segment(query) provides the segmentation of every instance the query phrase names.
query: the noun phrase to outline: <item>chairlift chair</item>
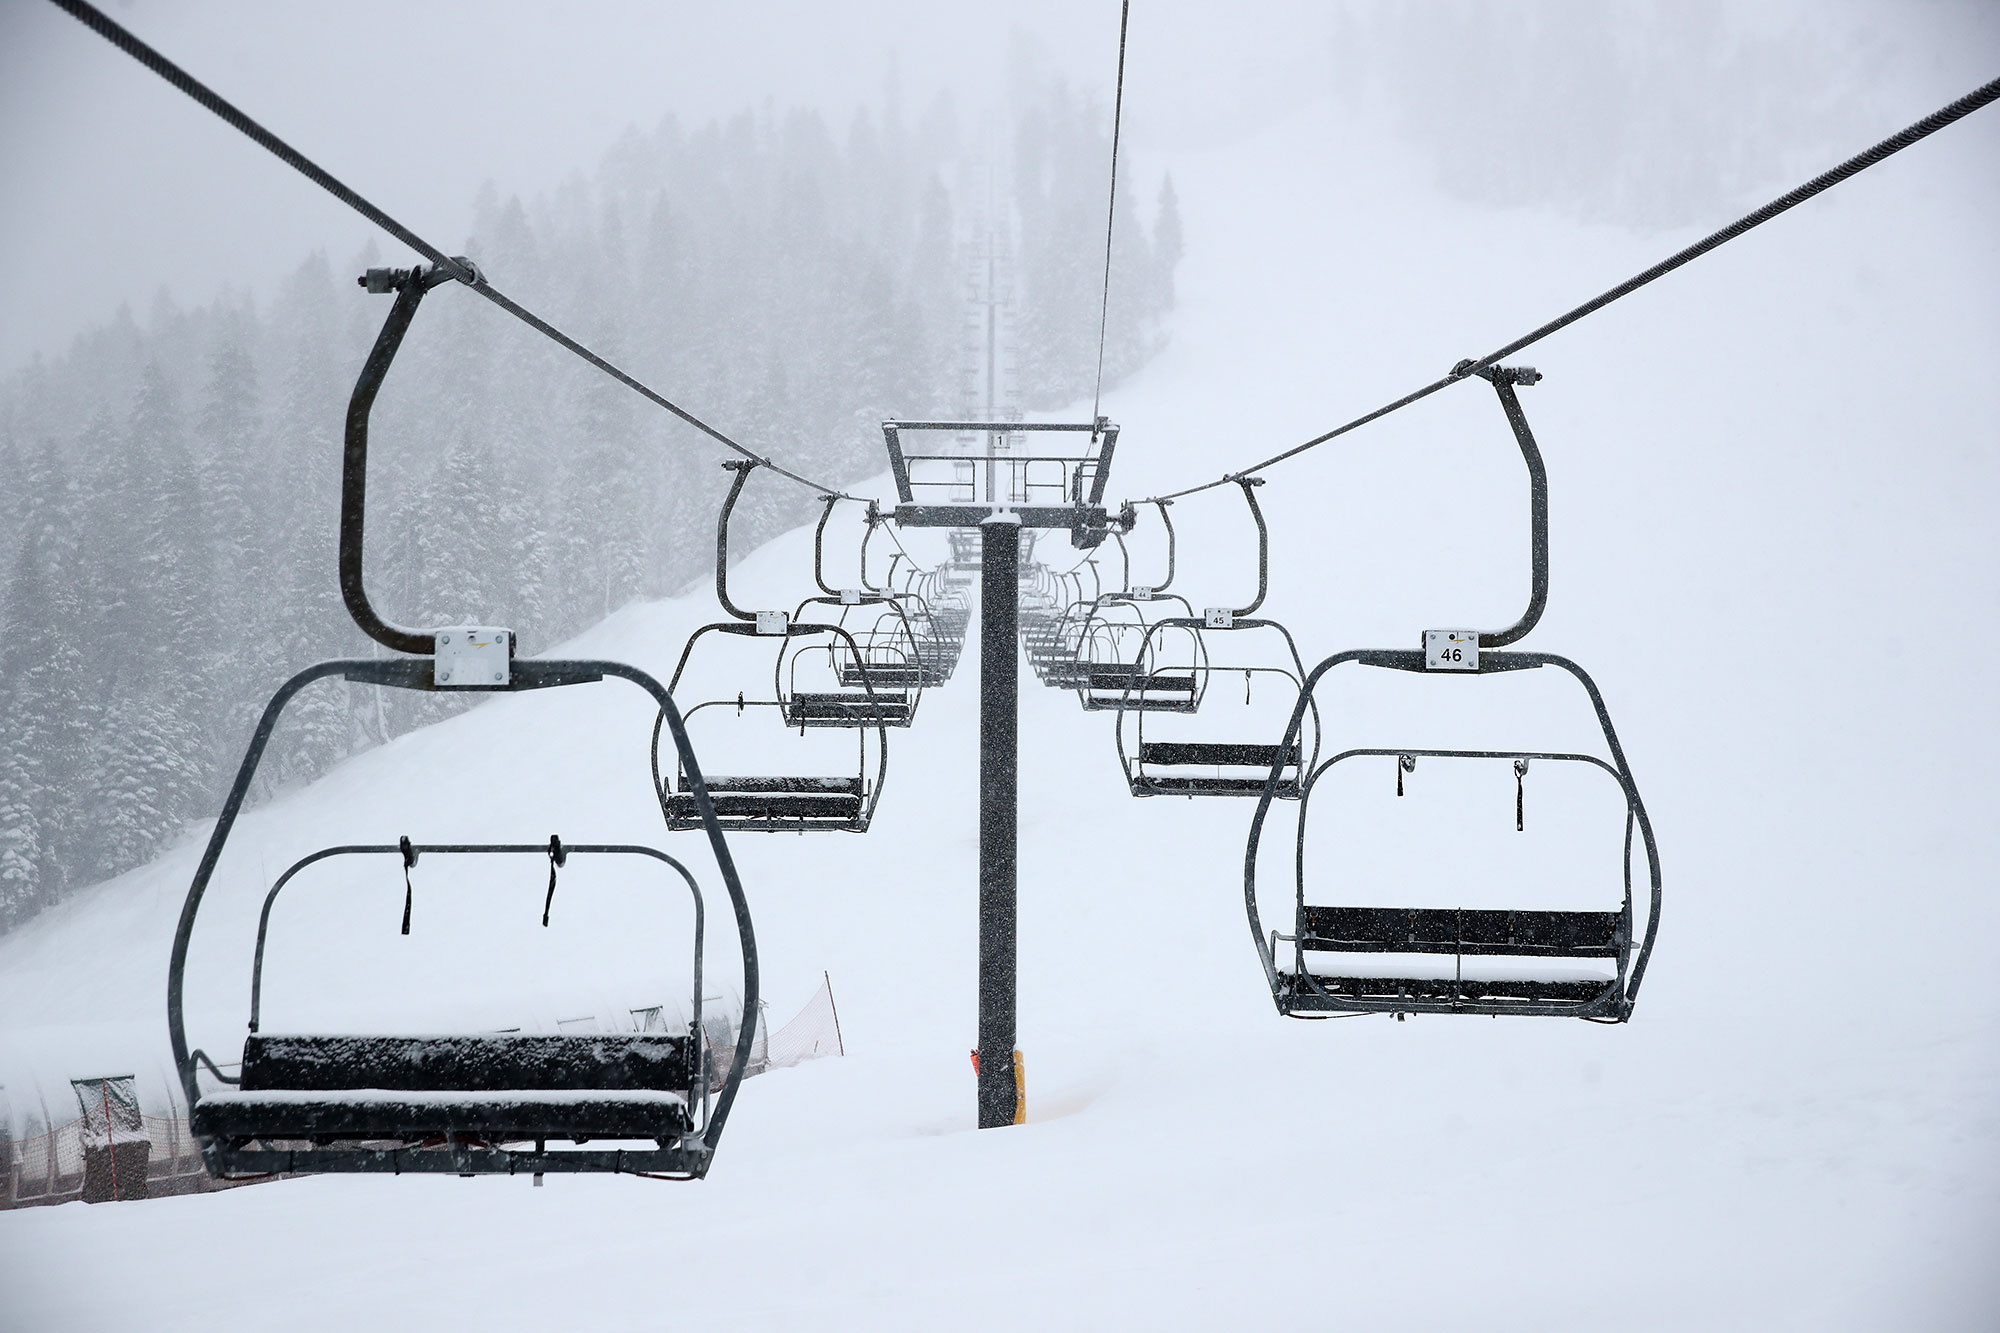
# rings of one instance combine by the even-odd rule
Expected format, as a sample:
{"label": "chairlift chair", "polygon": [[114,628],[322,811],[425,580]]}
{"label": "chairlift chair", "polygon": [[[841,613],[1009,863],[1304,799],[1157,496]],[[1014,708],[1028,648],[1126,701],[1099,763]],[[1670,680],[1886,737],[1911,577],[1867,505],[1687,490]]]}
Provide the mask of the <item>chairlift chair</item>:
{"label": "chairlift chair", "polygon": [[866,592],[883,598],[898,610],[916,643],[916,657],[924,687],[945,683],[955,670],[967,622],[960,599],[946,598],[934,609],[930,600],[920,595],[894,589],[895,569],[900,556],[893,556],[882,586],[876,584],[869,578],[868,547],[876,529],[889,520],[871,501],[861,552],[861,581]]}
{"label": "chairlift chair", "polygon": [[[1475,668],[1452,670],[1465,677],[1554,666],[1584,685],[1610,756],[1555,751],[1345,748],[1311,768],[1303,781],[1298,819],[1294,929],[1290,935],[1264,931],[1256,903],[1256,867],[1262,830],[1280,779],[1271,773],[1252,821],[1245,863],[1245,893],[1252,929],[1279,1012],[1294,1016],[1371,1013],[1456,1013],[1567,1016],[1615,1022],[1629,1017],[1656,938],[1661,898],[1660,866],[1652,827],[1596,684],[1575,663],[1552,654],[1480,650]],[[1391,758],[1400,774],[1425,757],[1513,765],[1518,782],[1534,763],[1581,765],[1601,770],[1617,781],[1625,808],[1623,879],[1616,908],[1573,910],[1342,905],[1310,900],[1305,853],[1315,788],[1335,766],[1371,756]],[[1424,651],[1352,650],[1327,659],[1312,670],[1285,739],[1293,745],[1313,690],[1331,669],[1346,664],[1441,676]],[[1635,935],[1634,845],[1645,858],[1645,929]]]}
{"label": "chairlift chair", "polygon": [[898,608],[879,614],[873,623],[854,634],[860,655],[842,654],[837,657],[836,669],[841,685],[855,687],[869,681],[880,690],[917,692],[929,684],[922,656],[922,642],[908,615]]}
{"label": "chairlift chair", "polygon": [[[190,1122],[194,1134],[215,1141],[235,1171],[445,1171],[462,1174],[511,1164],[514,1171],[609,1170],[685,1172],[684,1145],[699,1136],[711,1076],[692,1034],[701,1031],[703,904],[698,883],[682,862],[644,845],[568,844],[555,837],[545,844],[351,845],[323,849],[293,863],[269,889],[260,915],[252,971],[249,1030],[239,1074],[195,1103]],[[423,856],[547,856],[552,871],[578,857],[611,856],[651,859],[673,872],[691,892],[695,907],[693,1021],[687,1033],[371,1035],[271,1033],[262,1027],[264,963],[273,905],[303,869],[335,857],[374,856],[399,859],[406,875]],[[578,1152],[559,1145],[627,1142]],[[482,1164],[482,1154],[506,1154]]]}
{"label": "chairlift chair", "polygon": [[[1152,657],[1154,676],[1135,676],[1118,711],[1114,735],[1122,768],[1133,796],[1212,796],[1257,797],[1273,772],[1277,773],[1276,799],[1291,800],[1300,796],[1300,779],[1315,760],[1320,737],[1317,704],[1309,700],[1304,740],[1272,743],[1272,733],[1215,737],[1216,726],[1178,720],[1191,714],[1209,718],[1225,706],[1204,703],[1218,693],[1233,693],[1240,678],[1246,708],[1253,692],[1276,693],[1285,716],[1300,694],[1305,671],[1290,633],[1279,621],[1246,616],[1222,630],[1199,618],[1170,617],[1151,625],[1143,653],[1151,654],[1159,638],[1180,635],[1191,645],[1186,671],[1191,680],[1191,707],[1153,705],[1138,696],[1149,680],[1164,676],[1172,680],[1180,669]],[[1256,637],[1274,639],[1277,646],[1258,655],[1247,644]]]}
{"label": "chairlift chair", "polygon": [[[397,298],[356,382],[346,422],[339,538],[339,579],[346,607],[360,628],[397,657],[322,662],[291,677],[265,708],[196,869],[173,939],[168,978],[168,1033],[195,1135],[210,1173],[222,1178],[273,1173],[363,1172],[539,1175],[548,1172],[628,1172],[689,1179],[706,1174],[746,1068],[752,1034],[746,1027],[719,1082],[708,1077],[685,1040],[667,1036],[271,1034],[258,1031],[263,946],[271,903],[302,867],[332,856],[398,853],[406,873],[421,853],[548,856],[552,875],[568,854],[641,856],[666,864],[699,892],[685,866],[657,849],[636,845],[493,844],[420,847],[412,843],[336,847],[311,855],[285,872],[267,896],[253,969],[252,1020],[238,1076],[225,1076],[206,1052],[189,1046],[184,1013],[185,964],[200,908],[274,730],[292,699],[314,682],[333,679],[379,688],[512,694],[623,678],[649,693],[670,739],[733,911],[741,948],[745,1002],[754,1011],[759,972],[747,901],[679,711],[669,691],[639,668],[604,660],[516,659],[512,632],[473,626],[414,631],[385,621],[369,600],[363,577],[368,428],[373,401],[426,291],[449,278],[436,269],[370,269],[361,285]],[[455,262],[480,281],[469,260]],[[563,1141],[601,1146],[564,1149]]]}
{"label": "chairlift chair", "polygon": [[[1547,604],[1547,473],[1514,389],[1541,378],[1531,367],[1474,368],[1493,385],[1529,471],[1531,586],[1527,608],[1513,625],[1499,631],[1427,630],[1423,650],[1350,650],[1321,661],[1305,679],[1283,743],[1296,744],[1322,678],[1344,664],[1413,673],[1442,682],[1554,667],[1576,679],[1590,700],[1608,757],[1568,751],[1351,748],[1313,764],[1300,784],[1292,935],[1266,931],[1259,915],[1255,879],[1264,824],[1285,777],[1274,767],[1253,814],[1244,864],[1246,907],[1254,940],[1279,1012],[1296,1017],[1389,1012],[1561,1016],[1616,1023],[1629,1019],[1657,937],[1662,896],[1660,863],[1653,829],[1597,684],[1574,662],[1552,654],[1506,649],[1533,629]],[[1521,825],[1523,784],[1531,763],[1578,765],[1604,772],[1617,782],[1625,812],[1620,900],[1614,909],[1572,910],[1340,905],[1308,900],[1305,851],[1315,788],[1335,766],[1369,756],[1394,758],[1398,785],[1423,757],[1511,765],[1516,779],[1516,824]],[[1635,842],[1644,859],[1644,933],[1636,931]],[[1281,965],[1279,945],[1289,943],[1289,957]]]}
{"label": "chairlift chair", "polygon": [[[779,697],[787,726],[799,728],[850,728],[870,726],[909,727],[914,717],[921,686],[921,668],[898,652],[893,660],[881,660],[884,652],[895,652],[876,642],[865,649],[851,635],[828,634],[829,642],[808,644],[791,637],[779,660]],[[809,665],[824,659],[824,671],[813,672]],[[822,677],[817,688],[812,688],[814,673]],[[807,668],[807,677],[801,682],[801,668]],[[806,632],[818,627],[801,625]]]}
{"label": "chairlift chair", "polygon": [[[876,720],[887,726],[908,727],[913,719],[923,683],[916,642],[899,601],[864,589],[835,589],[825,581],[823,534],[839,496],[823,496],[824,508],[815,530],[814,573],[822,594],[802,600],[791,619],[803,623],[808,606],[838,608],[826,643],[788,642],[780,652],[778,690],[788,725],[803,727],[849,727],[869,725]],[[863,606],[888,607],[859,640],[847,629],[847,614]],[[823,656],[826,662],[825,678],[817,690],[799,682],[800,667]]]}
{"label": "chairlift chair", "polygon": [[[711,774],[705,780],[704,793],[722,830],[758,832],[867,831],[887,773],[887,709],[866,681],[856,707],[864,716],[844,715],[839,724],[854,735],[854,762],[837,773]],[[716,576],[717,601],[732,619],[700,627],[688,638],[667,690],[677,691],[699,644],[709,635],[775,640],[772,698],[750,698],[747,691],[699,702],[685,712],[689,724],[720,731],[730,718],[749,719],[767,735],[789,730],[801,743],[816,724],[817,704],[785,697],[783,666],[796,641],[825,635],[859,655],[853,636],[838,625],[800,624],[785,612],[751,612],[738,607],[730,598],[727,581],[727,534],[731,514],[757,461],[734,460],[722,464],[736,475],[718,518]],[[659,725],[654,731],[654,775],[671,829],[694,828],[702,816],[693,774],[677,764],[670,783],[659,770]]]}
{"label": "chairlift chair", "polygon": [[1078,687],[1084,669],[1080,662],[1088,616],[1102,587],[1087,595],[1083,591],[1084,572],[1096,580],[1095,560],[1086,560],[1078,570],[1053,576],[1054,608],[1027,621],[1020,631],[1024,651],[1039,680],[1053,688],[1073,690]]}
{"label": "chairlift chair", "polygon": [[[1276,799],[1298,799],[1301,776],[1316,758],[1319,732],[1316,706],[1309,706],[1310,737],[1274,745],[1267,735],[1220,738],[1193,733],[1159,714],[1199,714],[1216,682],[1242,680],[1246,707],[1257,684],[1281,691],[1285,715],[1300,693],[1306,671],[1290,632],[1277,620],[1255,616],[1268,592],[1268,530],[1250,478],[1237,478],[1257,529],[1259,582],[1255,597],[1244,608],[1209,608],[1201,615],[1165,616],[1147,625],[1123,691],[1115,697],[1107,687],[1102,706],[1118,710],[1114,742],[1132,795],[1258,797],[1274,773]],[[1160,588],[1146,590],[1146,597],[1157,601],[1174,575],[1175,536],[1165,502],[1156,502],[1167,534],[1168,572]],[[1281,651],[1258,653],[1244,645],[1274,638]]]}
{"label": "chairlift chair", "polygon": [[[1108,593],[1091,612],[1082,640],[1077,689],[1085,711],[1167,711],[1189,713],[1198,710],[1206,680],[1205,645],[1197,630],[1182,636],[1191,650],[1188,662],[1168,661],[1158,627],[1196,625],[1185,599],[1163,593],[1143,599]],[[1154,605],[1178,606],[1188,614],[1148,619],[1149,609]]]}

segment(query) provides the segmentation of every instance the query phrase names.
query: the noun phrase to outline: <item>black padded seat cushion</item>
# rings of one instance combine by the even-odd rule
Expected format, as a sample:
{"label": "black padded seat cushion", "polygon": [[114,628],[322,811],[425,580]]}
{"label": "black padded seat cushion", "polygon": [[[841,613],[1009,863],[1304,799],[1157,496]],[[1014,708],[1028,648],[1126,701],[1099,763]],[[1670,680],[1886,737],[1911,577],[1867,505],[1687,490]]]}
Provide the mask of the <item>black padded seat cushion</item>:
{"label": "black padded seat cushion", "polygon": [[1202,765],[1271,768],[1282,759],[1285,765],[1296,767],[1299,759],[1298,747],[1245,744],[1197,742],[1146,742],[1140,746],[1138,756],[1140,763],[1167,766]]}
{"label": "black padded seat cushion", "polygon": [[189,1120],[194,1133],[233,1139],[294,1140],[329,1138],[420,1139],[457,1133],[495,1140],[560,1139],[672,1139],[686,1133],[691,1124],[683,1094],[662,1092],[564,1092],[507,1091],[447,1094],[372,1089],[328,1092],[223,1092],[204,1095]]}
{"label": "black padded seat cushion", "polygon": [[1624,950],[1623,912],[1377,907],[1335,907],[1306,905],[1299,910],[1300,945],[1308,951],[1458,954],[1469,956],[1618,957]]}
{"label": "black padded seat cushion", "polygon": [[686,1036],[667,1034],[384,1036],[303,1036],[252,1034],[246,1042],[239,1089],[205,1095],[190,1118],[195,1132],[232,1138],[425,1137],[455,1132],[500,1138],[666,1138],[684,1133],[690,1124],[686,1098],[693,1080],[692,1045]]}
{"label": "black padded seat cushion", "polygon": [[860,667],[843,666],[840,671],[841,682],[845,685],[859,687],[865,682],[877,689],[906,689],[919,683],[922,673],[920,664],[884,664],[867,666],[865,673]]}
{"label": "black padded seat cushion", "polygon": [[[1261,796],[1268,779],[1264,777],[1249,778],[1162,776],[1148,773],[1143,775],[1135,784],[1139,790],[1156,795],[1210,795]],[[1279,798],[1290,799],[1298,795],[1297,781],[1293,779],[1281,779],[1275,793]]]}
{"label": "black padded seat cushion", "polygon": [[1088,689],[1101,692],[1122,692],[1129,688],[1135,691],[1189,695],[1194,693],[1196,684],[1194,676],[1165,673],[1145,675],[1128,666],[1099,667],[1087,668]]}
{"label": "black padded seat cushion", "polygon": [[1396,1000],[1423,1001],[1437,1003],[1550,1002],[1583,1003],[1598,999],[1617,985],[1616,979],[1536,979],[1532,978],[1478,979],[1312,976],[1308,979],[1291,973],[1280,973],[1288,992],[1299,997],[1322,994],[1351,1000],[1381,1003]]}
{"label": "black padded seat cushion", "polygon": [[288,1090],[324,1091],[360,1088],[437,1092],[509,1089],[551,1091],[590,1089],[610,1091],[685,1090],[694,1082],[690,1042],[683,1034],[646,1033],[642,1034],[482,1034],[438,1036],[312,1035],[251,1034],[245,1042],[241,1091]]}
{"label": "black padded seat cushion", "polygon": [[[716,776],[706,779],[713,805],[718,818],[761,820],[822,820],[845,821],[859,818],[863,807],[864,785],[860,777],[762,777]],[[699,817],[692,793],[675,793],[668,799],[669,818],[692,823]]]}
{"label": "black padded seat cushion", "polygon": [[802,693],[792,695],[786,711],[788,721],[795,726],[802,721],[832,721],[873,722],[878,719],[890,723],[909,720],[911,714],[907,699],[899,695],[878,693],[872,701],[863,693]]}
{"label": "black padded seat cushion", "polygon": [[[863,798],[854,795],[772,794],[737,795],[714,793],[712,797],[713,810],[721,820],[786,821],[851,821],[859,818],[864,808]],[[669,814],[673,820],[691,822],[698,821],[698,808],[692,795],[673,795],[669,801]]]}
{"label": "black padded seat cushion", "polygon": [[845,794],[860,796],[863,790],[863,780],[858,777],[831,776],[819,777],[761,777],[711,776],[705,780],[711,793],[814,794]]}

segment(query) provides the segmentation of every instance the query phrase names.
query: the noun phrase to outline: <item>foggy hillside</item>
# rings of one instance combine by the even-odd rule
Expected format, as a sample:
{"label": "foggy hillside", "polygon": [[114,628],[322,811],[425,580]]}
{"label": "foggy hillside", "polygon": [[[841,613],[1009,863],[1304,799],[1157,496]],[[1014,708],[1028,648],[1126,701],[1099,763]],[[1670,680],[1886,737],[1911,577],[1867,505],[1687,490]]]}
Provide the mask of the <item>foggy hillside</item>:
{"label": "foggy hillside", "polygon": [[[1549,467],[1551,601],[1525,648],[1573,657],[1597,679],[1658,833],[1665,891],[1658,951],[1629,1024],[1414,1014],[1407,1023],[1282,1021],[1245,922],[1248,801],[1132,798],[1114,722],[1021,670],[1019,1027],[1027,1123],[976,1131],[978,638],[892,747],[874,827],[865,836],[733,834],[774,1015],[833,980],[846,1054],[751,1080],[702,1183],[326,1176],[182,1197],[0,1211],[0,1323],[50,1329],[298,1327],[1163,1328],[1432,1323],[1511,1329],[1977,1330],[2000,1322],[2000,1008],[1985,973],[1994,932],[1998,576],[2000,108],[1987,108],[1524,353],[1546,378],[1519,394]],[[1134,6],[1128,82],[1106,415],[1121,426],[1113,505],[1217,479],[1449,372],[2000,73],[2000,28],[1984,3],[1492,5],[1442,0],[1401,6]],[[521,189],[472,193],[466,244],[510,284],[776,453],[887,500],[878,417],[948,409],[969,239],[1008,232],[1021,275],[1022,406],[1042,419],[1085,416],[1117,9],[1036,4],[963,15],[883,0],[829,17],[670,13],[685,33],[609,23],[599,137]],[[180,286],[213,252],[150,255],[173,305],[93,326],[0,386],[0,433],[38,499],[7,511],[0,873],[41,893],[0,941],[0,1075],[19,1109],[115,1069],[160,1087],[168,949],[225,769],[272,679],[361,642],[337,617],[328,488],[351,369],[380,314],[320,232],[287,214],[291,279],[222,296]],[[530,653],[610,656],[665,675],[714,605],[715,458],[449,287],[430,297],[381,404],[371,581],[404,616],[518,616]],[[257,913],[277,868],[346,840],[633,837],[685,855],[715,892],[699,833],[664,833],[644,775],[651,710],[596,686],[403,712],[342,686],[273,748],[281,770],[231,839],[190,955],[188,1026],[205,1050],[240,1052]],[[1314,661],[1518,614],[1527,561],[1523,465],[1490,388],[1466,382],[1267,472],[1271,614]],[[421,866],[410,935],[395,870],[299,893],[273,925],[273,1021],[534,1024],[597,1007],[614,1018],[688,983],[688,918],[569,879],[545,928],[542,864],[442,894]],[[1569,844],[1548,764],[1447,802],[1437,764],[1373,755],[1351,791],[1329,787],[1309,894],[1498,892],[1489,849]],[[1442,681],[1415,674],[1404,691],[1326,697],[1329,734],[1379,741],[1596,743],[1587,702],[1552,690],[1424,713]],[[743,606],[791,606],[813,586],[813,492],[759,476],[730,586]],[[1241,604],[1258,579],[1255,531],[1233,485],[1179,501],[1176,587],[1197,607]],[[172,19],[216,63],[267,28],[320,39],[329,71],[402,61],[294,19]],[[1292,928],[1294,809],[1282,811],[1249,891],[1265,926]],[[574,37],[521,25],[466,36],[467,50],[543,78],[536,41],[580,63]],[[701,113],[623,115],[655,63]],[[712,906],[706,985],[740,987],[739,939]],[[1135,585],[1164,569],[1159,523],[1146,506],[1126,551]],[[1617,899],[1617,873],[1584,884],[1516,881],[1552,898]],[[828,546],[849,583],[861,526],[851,506]],[[382,149],[382,178],[415,178],[422,140]],[[183,623],[207,585],[225,628]],[[821,204],[786,191],[802,155]],[[1617,850],[1616,818],[1579,852]],[[1108,542],[1093,578],[1127,575]],[[922,563],[943,541],[899,533]],[[687,698],[730,700],[726,675]]]}
{"label": "foggy hillside", "polygon": [[[364,653],[332,579],[341,423],[352,381],[387,306],[356,291],[354,276],[381,257],[373,250],[338,262],[314,253],[261,305],[238,290],[185,311],[163,293],[142,323],[128,311],[0,384],[0,470],[13,480],[0,507],[0,692],[11,740],[0,762],[0,930],[146,858],[215,808],[258,709],[303,653]],[[1110,154],[1103,107],[1030,68],[1019,73],[1019,114],[987,158],[943,95],[909,124],[895,99],[861,108],[837,134],[815,111],[749,111],[702,125],[626,129],[593,170],[530,202],[483,188],[463,251],[550,317],[651,382],[680,387],[697,409],[793,468],[840,486],[880,469],[882,419],[954,412],[967,244],[1001,213],[1020,227],[1021,332],[1039,351],[1020,360],[1018,394],[1029,407],[1065,403],[1089,372],[1096,328],[1091,253],[1101,253],[1101,171]],[[427,306],[377,410],[370,576],[390,615],[439,622],[505,621],[537,652],[639,597],[677,590],[711,564],[711,516],[724,488],[714,445],[478,302],[446,297]],[[1159,179],[1121,223],[1106,376],[1114,387],[1161,346],[1179,245],[1171,184]],[[450,704],[343,697],[314,704],[289,763],[262,787],[312,778],[340,758],[450,711]],[[751,545],[814,511],[812,493],[781,486],[752,493],[737,532]]]}

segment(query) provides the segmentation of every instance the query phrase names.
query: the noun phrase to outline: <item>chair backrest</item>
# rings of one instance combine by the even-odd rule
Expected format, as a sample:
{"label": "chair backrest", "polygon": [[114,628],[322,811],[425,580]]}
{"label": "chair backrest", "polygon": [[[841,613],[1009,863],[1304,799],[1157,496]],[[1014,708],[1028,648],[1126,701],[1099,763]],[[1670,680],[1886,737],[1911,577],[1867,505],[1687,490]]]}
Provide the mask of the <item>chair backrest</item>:
{"label": "chair backrest", "polygon": [[410,1091],[598,1090],[613,1091],[686,1091],[694,1082],[693,1046],[686,1034],[642,1033],[638,1034],[489,1034],[434,1036],[339,1036],[250,1034],[245,1044],[241,1086],[244,1091],[333,1091],[366,1087]]}
{"label": "chair backrest", "polygon": [[860,777],[739,777],[717,776],[707,779],[706,785],[712,793],[747,794],[835,794],[861,795],[865,788]]}
{"label": "chair backrest", "polygon": [[1620,957],[1626,944],[1623,912],[1375,907],[1332,907],[1305,905],[1299,911],[1299,941],[1304,950],[1318,952],[1372,952],[1585,958]]}
{"label": "chair backrest", "polygon": [[1295,767],[1299,761],[1298,747],[1200,742],[1144,742],[1138,750],[1141,764],[1243,766],[1269,769],[1282,761],[1284,765]]}

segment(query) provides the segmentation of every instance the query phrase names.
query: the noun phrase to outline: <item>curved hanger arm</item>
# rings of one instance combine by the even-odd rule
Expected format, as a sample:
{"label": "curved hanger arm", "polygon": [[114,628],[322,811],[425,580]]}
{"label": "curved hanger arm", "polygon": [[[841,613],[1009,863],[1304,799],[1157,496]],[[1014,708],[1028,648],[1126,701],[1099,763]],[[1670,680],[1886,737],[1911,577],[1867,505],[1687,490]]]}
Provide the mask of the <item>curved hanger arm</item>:
{"label": "curved hanger arm", "polygon": [[727,543],[730,518],[751,472],[759,465],[756,460],[735,459],[725,461],[720,465],[736,474],[728,494],[719,514],[717,528],[716,589],[718,600],[724,612],[738,620],[754,622],[756,615],[738,607],[730,600],[727,584]]}
{"label": "curved hanger arm", "polygon": [[436,651],[435,632],[398,626],[383,618],[372,605],[364,585],[364,555],[369,418],[377,395],[426,291],[455,276],[439,267],[427,269],[370,269],[359,282],[374,295],[393,291],[397,296],[355,383],[346,414],[338,540],[338,581],[347,611],[364,634],[396,652],[430,656]]}
{"label": "curved hanger arm", "polygon": [[824,508],[815,529],[814,548],[814,571],[816,584],[824,594],[830,597],[838,597],[839,591],[828,584],[824,577],[823,554],[824,533],[833,510],[840,497],[833,495],[825,495],[821,497]]}
{"label": "curved hanger arm", "polygon": [[1176,553],[1176,539],[1168,508],[1173,502],[1169,500],[1155,500],[1165,529],[1167,540],[1167,573],[1165,579],[1153,589],[1156,593],[1165,591],[1171,584],[1175,575]]}
{"label": "curved hanger arm", "polygon": [[1520,398],[1514,395],[1515,384],[1535,384],[1543,374],[1533,366],[1484,366],[1471,371],[1493,386],[1509,426],[1514,427],[1514,442],[1520,445],[1520,459],[1528,465],[1528,606],[1513,623],[1500,630],[1480,630],[1481,648],[1502,648],[1527,636],[1548,606],[1548,468],[1542,465],[1542,449],[1534,440],[1534,430],[1528,429],[1528,415],[1520,409]]}
{"label": "curved hanger arm", "polygon": [[1548,596],[1548,486],[1544,461],[1514,390],[1516,385],[1534,384],[1542,377],[1531,367],[1491,367],[1475,372],[1492,382],[1529,472],[1531,499],[1531,588],[1528,606],[1514,624],[1502,630],[1479,633],[1479,644],[1482,649],[1503,647],[1517,642],[1535,627],[1545,610]]}
{"label": "curved hanger arm", "polygon": [[1255,487],[1264,484],[1261,477],[1238,475],[1233,478],[1241,488],[1258,531],[1258,588],[1256,596],[1247,606],[1234,611],[1233,616],[1240,618],[1253,616],[1265,600],[1268,584],[1268,528],[1255,494]]}
{"label": "curved hanger arm", "polygon": [[869,591],[885,594],[891,591],[885,587],[879,587],[868,580],[868,547],[877,528],[882,522],[887,521],[887,516],[880,514],[874,502],[870,501],[860,556],[860,577],[863,588]]}

